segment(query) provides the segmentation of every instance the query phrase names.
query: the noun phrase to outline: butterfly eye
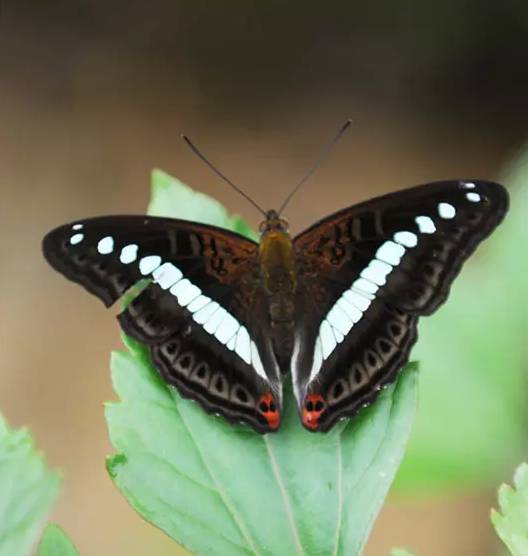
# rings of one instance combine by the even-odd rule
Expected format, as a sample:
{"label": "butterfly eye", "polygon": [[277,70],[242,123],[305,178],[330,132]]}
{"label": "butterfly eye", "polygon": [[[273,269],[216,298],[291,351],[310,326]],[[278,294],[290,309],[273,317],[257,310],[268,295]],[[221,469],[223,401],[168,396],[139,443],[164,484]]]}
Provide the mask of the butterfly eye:
{"label": "butterfly eye", "polygon": [[314,430],[318,427],[320,418],[326,408],[326,404],[324,399],[321,395],[315,394],[309,394],[305,400],[302,418],[304,425],[308,428]]}
{"label": "butterfly eye", "polygon": [[280,417],[275,399],[271,393],[268,393],[261,396],[258,405],[258,410],[261,415],[272,429],[277,429],[280,423]]}

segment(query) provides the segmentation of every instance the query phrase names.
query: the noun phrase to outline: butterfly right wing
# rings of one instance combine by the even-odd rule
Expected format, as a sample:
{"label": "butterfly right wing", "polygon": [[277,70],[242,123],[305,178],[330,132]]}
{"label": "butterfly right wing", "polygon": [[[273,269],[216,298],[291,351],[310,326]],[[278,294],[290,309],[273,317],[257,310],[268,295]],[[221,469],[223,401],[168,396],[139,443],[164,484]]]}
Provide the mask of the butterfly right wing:
{"label": "butterfly right wing", "polygon": [[417,337],[416,326],[419,316],[431,314],[447,297],[451,284],[467,258],[502,220],[508,208],[508,194],[500,184],[476,180],[436,182],[389,194],[342,210],[317,223],[293,240],[299,254],[299,312],[296,329],[296,345],[301,346],[292,362],[292,376],[303,424],[312,430],[326,431],[341,418],[354,415],[360,408],[374,400],[382,387],[395,379]]}
{"label": "butterfly right wing", "polygon": [[43,251],[48,262],[66,277],[80,284],[109,306],[143,278],[152,282],[117,316],[121,326],[128,335],[149,347],[154,365],[166,382],[175,386],[183,396],[196,400],[209,412],[221,414],[232,422],[246,422],[259,432],[275,431],[280,421],[281,387],[278,367],[260,315],[264,313],[264,299],[258,275],[257,245],[249,239],[223,229],[174,219],[137,216],[115,216],[90,219],[62,226],[49,233],[43,241]]}

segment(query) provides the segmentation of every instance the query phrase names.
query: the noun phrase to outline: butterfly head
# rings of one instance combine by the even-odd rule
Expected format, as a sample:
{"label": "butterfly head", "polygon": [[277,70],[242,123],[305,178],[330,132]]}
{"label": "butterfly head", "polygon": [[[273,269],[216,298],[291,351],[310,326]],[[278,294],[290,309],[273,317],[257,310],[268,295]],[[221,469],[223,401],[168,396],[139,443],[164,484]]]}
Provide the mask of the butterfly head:
{"label": "butterfly head", "polygon": [[326,404],[324,398],[318,394],[308,394],[305,399],[302,412],[302,419],[304,426],[311,430],[315,430],[318,428],[320,419],[323,414],[326,410]]}
{"label": "butterfly head", "polygon": [[269,392],[262,395],[258,403],[257,410],[259,414],[266,422],[272,430],[276,430],[280,424],[280,415],[278,405],[273,395]]}
{"label": "butterfly head", "polygon": [[285,219],[280,217],[277,211],[273,209],[266,211],[266,219],[260,225],[259,230],[262,235],[269,233],[278,233],[282,232],[287,234],[289,229],[289,224]]}

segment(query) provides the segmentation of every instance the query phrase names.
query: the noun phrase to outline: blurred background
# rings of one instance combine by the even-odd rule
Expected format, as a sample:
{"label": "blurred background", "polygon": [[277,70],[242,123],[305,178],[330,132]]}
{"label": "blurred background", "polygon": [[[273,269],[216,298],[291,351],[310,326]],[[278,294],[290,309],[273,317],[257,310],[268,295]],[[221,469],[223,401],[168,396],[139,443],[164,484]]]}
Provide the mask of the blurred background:
{"label": "blurred background", "polygon": [[502,553],[487,519],[499,482],[507,480],[528,451],[528,307],[525,284],[527,274],[528,158],[527,64],[528,4],[513,2],[319,2],[311,0],[282,2],[136,1],[1,0],[0,7],[0,284],[2,294],[0,408],[12,426],[28,425],[51,465],[64,471],[64,489],[52,517],[66,529],[84,555],[183,555],[172,541],[136,516],[113,486],[104,469],[104,457],[113,451],[108,439],[101,404],[113,398],[108,371],[109,352],[120,345],[117,323],[96,300],[46,267],[39,245],[44,232],[64,222],[93,215],[145,212],[151,169],[158,166],[195,188],[213,195],[256,228],[260,217],[251,206],[215,178],[186,148],[178,136],[184,130],[221,169],[260,203],[276,207],[346,118],[354,118],[353,128],[293,202],[287,214],[294,232],[334,210],[378,194],[433,180],[455,178],[504,179],[512,194],[511,216],[465,268],[447,305],[420,326],[421,339],[412,356],[422,362],[420,409],[413,438],[390,500],[376,524],[366,556],[387,555],[391,546],[402,545],[423,556],[495,556]]}

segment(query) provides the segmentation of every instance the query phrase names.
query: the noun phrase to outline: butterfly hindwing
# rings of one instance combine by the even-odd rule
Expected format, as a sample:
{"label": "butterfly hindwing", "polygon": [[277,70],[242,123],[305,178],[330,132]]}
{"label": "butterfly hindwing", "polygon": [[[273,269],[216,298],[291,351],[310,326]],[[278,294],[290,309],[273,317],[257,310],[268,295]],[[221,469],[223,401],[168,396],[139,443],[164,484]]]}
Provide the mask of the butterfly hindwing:
{"label": "butterfly hindwing", "polygon": [[[278,427],[281,395],[281,388],[278,371],[271,344],[262,325],[245,309],[251,305],[239,306],[234,296],[224,296],[223,301],[212,301],[201,292],[190,301],[192,286],[185,284],[174,293],[167,292],[158,283],[153,283],[143,290],[118,317],[123,330],[131,336],[149,347],[153,363],[167,383],[175,385],[183,396],[196,400],[209,412],[221,414],[232,422],[246,421],[261,433]],[[252,308],[263,302],[262,297],[254,297],[252,301]],[[240,297],[241,284],[234,283],[234,289]]]}
{"label": "butterfly hindwing", "polygon": [[63,226],[49,233],[43,241],[44,254],[53,267],[97,296],[108,306],[114,303],[143,278],[151,282],[121,312],[118,319],[125,333],[149,347],[154,365],[167,382],[177,387],[183,396],[197,400],[207,411],[221,414],[229,420],[246,422],[262,433],[277,428],[280,418],[281,387],[274,355],[263,324],[249,309],[263,303],[262,292],[258,285],[257,245],[253,241],[223,229],[174,219],[137,216],[116,216],[91,219]]}
{"label": "butterfly hindwing", "polygon": [[394,379],[398,370],[405,364],[416,338],[416,324],[419,316],[430,314],[446,299],[451,284],[463,263],[476,247],[501,221],[507,209],[508,197],[503,187],[492,182],[476,181],[449,181],[425,185],[380,197],[341,211],[321,221],[296,237],[294,243],[298,253],[299,280],[298,301],[302,306],[296,326],[296,345],[303,345],[292,362],[293,381],[304,425],[314,430],[327,430],[340,418],[352,415],[375,398],[380,388]]}

